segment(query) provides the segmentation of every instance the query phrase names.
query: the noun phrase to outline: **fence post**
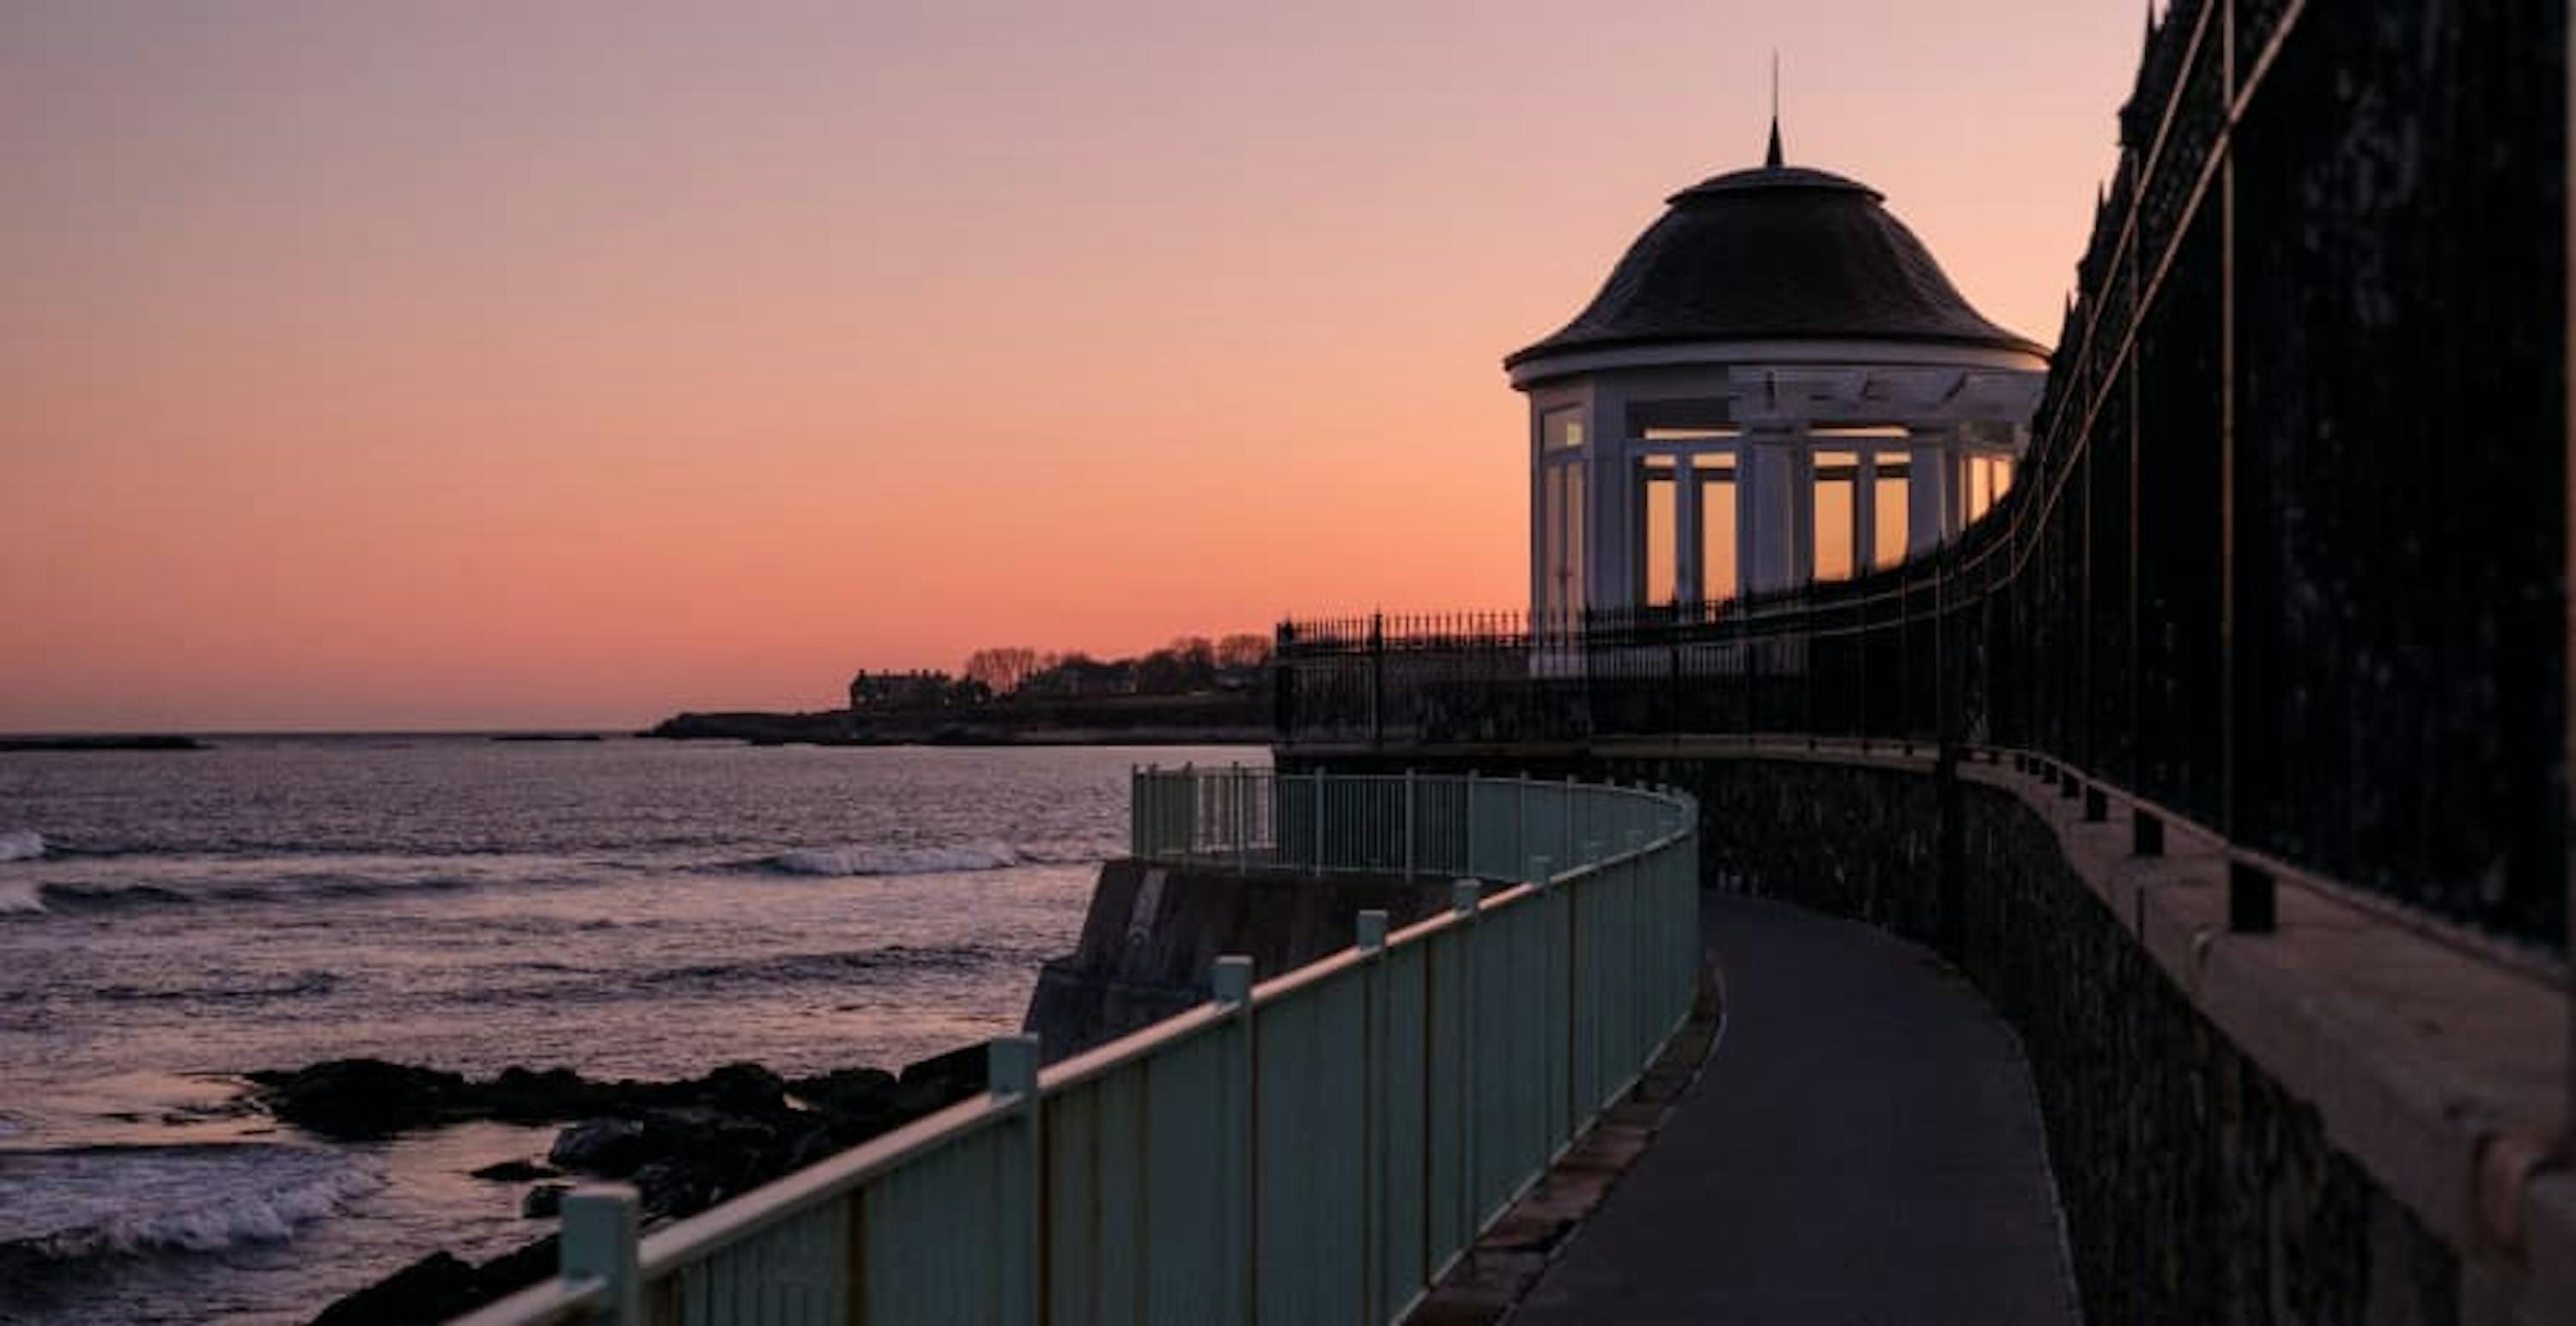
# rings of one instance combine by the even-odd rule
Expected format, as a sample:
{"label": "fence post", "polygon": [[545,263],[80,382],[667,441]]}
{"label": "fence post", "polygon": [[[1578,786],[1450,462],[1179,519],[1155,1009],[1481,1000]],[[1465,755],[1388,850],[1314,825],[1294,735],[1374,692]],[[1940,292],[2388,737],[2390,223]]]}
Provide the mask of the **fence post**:
{"label": "fence post", "polygon": [[1563,837],[1560,845],[1570,859],[1576,847],[1577,785],[1575,776],[1570,774],[1565,777],[1563,789]]}
{"label": "fence post", "polygon": [[1230,811],[1235,852],[1235,874],[1239,877],[1246,873],[1249,830],[1248,799],[1246,794],[1249,783],[1247,773],[1239,763],[1229,769],[1228,780]]}
{"label": "fence post", "polygon": [[1312,873],[1319,879],[1324,871],[1323,857],[1325,840],[1326,792],[1324,772],[1319,768],[1311,773],[1312,806],[1315,829],[1313,838]]}
{"label": "fence post", "polygon": [[639,1203],[636,1189],[624,1184],[598,1184],[581,1186],[563,1199],[560,1217],[559,1270],[564,1281],[595,1279],[605,1287],[604,1309],[596,1319],[610,1326],[644,1326],[638,1257]]}
{"label": "fence post", "polygon": [[1464,825],[1462,830],[1464,858],[1459,869],[1468,874],[1480,874],[1476,832],[1478,771],[1470,769],[1465,777],[1463,804]]}
{"label": "fence post", "polygon": [[1389,1181],[1385,1099],[1387,1092],[1386,1040],[1388,1015],[1383,958],[1390,919],[1384,910],[1359,911],[1355,921],[1355,948],[1369,960],[1364,971],[1361,1058],[1363,1078],[1361,1134],[1365,1151],[1362,1212],[1362,1267],[1359,1320],[1383,1320],[1387,1295],[1385,1259],[1386,1225],[1384,1210]]}
{"label": "fence post", "polygon": [[1403,775],[1403,877],[1410,882],[1416,875],[1417,853],[1416,839],[1417,823],[1416,810],[1418,785],[1415,771],[1409,766]]}
{"label": "fence post", "polygon": [[995,1038],[987,1044],[988,1092],[995,1101],[1011,1103],[1026,1156],[1015,1179],[1006,1169],[1001,1182],[1025,1184],[1025,1201],[1002,1203],[997,1214],[1002,1227],[993,1232],[1004,1251],[995,1287],[1003,1320],[1037,1320],[1039,1306],[1040,1276],[1045,1235],[1043,1114],[1038,1093],[1039,1043],[1035,1036],[1022,1034]]}
{"label": "fence post", "polygon": [[1481,884],[1475,879],[1457,879],[1452,884],[1452,912],[1466,926],[1459,949],[1464,965],[1461,982],[1460,1041],[1460,1149],[1459,1180],[1462,1192],[1458,1209],[1466,1239],[1471,1246],[1482,1215],[1477,1199],[1479,1170],[1479,1119],[1485,1096],[1477,1087],[1477,1021],[1479,978],[1482,962],[1480,916]]}
{"label": "fence post", "polygon": [[1252,993],[1253,962],[1247,955],[1224,955],[1216,959],[1210,976],[1213,1000],[1232,1009],[1236,1051],[1227,1062],[1218,1123],[1221,1135],[1218,1183],[1232,1185],[1234,1200],[1225,1202],[1223,1240],[1228,1256],[1221,1282],[1234,1286],[1238,1296],[1235,1320],[1248,1324],[1255,1320],[1257,1306],[1255,1224],[1258,1202],[1258,1073]]}

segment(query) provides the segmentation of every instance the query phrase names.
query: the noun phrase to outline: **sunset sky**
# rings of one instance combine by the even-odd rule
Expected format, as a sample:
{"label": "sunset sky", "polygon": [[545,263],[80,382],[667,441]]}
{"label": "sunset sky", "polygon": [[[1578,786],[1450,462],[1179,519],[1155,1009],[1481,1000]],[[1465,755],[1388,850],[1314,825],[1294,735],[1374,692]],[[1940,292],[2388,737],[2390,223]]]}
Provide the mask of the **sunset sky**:
{"label": "sunset sky", "polygon": [[1760,156],[1771,51],[1783,53],[1788,157],[1874,184],[1984,313],[2023,334],[2052,337],[2142,38],[2140,5],[2089,0],[1706,0],[1412,4],[1401,0],[806,3],[15,0],[0,9],[0,731],[635,726],[682,708],[832,706],[853,668],[953,667],[979,644],[1130,653],[1180,634],[1266,629],[1283,612],[1517,606],[1525,591],[1524,410],[1498,359],[1568,320],[1672,190]]}

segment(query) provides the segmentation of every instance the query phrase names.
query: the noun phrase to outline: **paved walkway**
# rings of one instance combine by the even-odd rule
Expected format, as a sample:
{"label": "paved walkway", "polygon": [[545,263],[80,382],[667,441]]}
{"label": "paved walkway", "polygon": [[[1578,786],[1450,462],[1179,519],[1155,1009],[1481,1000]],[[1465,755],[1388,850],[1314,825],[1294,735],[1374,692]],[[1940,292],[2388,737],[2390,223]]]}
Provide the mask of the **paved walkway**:
{"label": "paved walkway", "polygon": [[1872,929],[1757,900],[1707,894],[1702,909],[1705,942],[1723,970],[1726,996],[1724,1032],[1704,1074],[1651,1145],[1510,1318],[1512,1324],[1710,1322],[1732,1326],[1951,1323],[1997,1326],[2078,1321],[2029,1073],[2017,1041],[1974,991],[1928,953]]}

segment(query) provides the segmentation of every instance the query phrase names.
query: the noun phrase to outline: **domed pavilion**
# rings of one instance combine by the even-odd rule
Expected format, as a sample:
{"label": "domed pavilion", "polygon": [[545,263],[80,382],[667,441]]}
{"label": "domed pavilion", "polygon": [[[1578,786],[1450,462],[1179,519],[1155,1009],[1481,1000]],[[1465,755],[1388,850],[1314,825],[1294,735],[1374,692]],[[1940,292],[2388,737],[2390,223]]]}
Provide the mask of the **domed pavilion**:
{"label": "domed pavilion", "polygon": [[2048,364],[2044,348],[1980,316],[1876,191],[1842,176],[1784,164],[1776,120],[1764,165],[1713,177],[1668,198],[1668,209],[1630,248],[1590,304],[1564,328],[1504,360],[1512,383],[1531,403],[1531,605],[1541,621],[1564,621],[1586,609],[1694,604],[1854,575],[1936,546],[1983,512],[2009,487]]}

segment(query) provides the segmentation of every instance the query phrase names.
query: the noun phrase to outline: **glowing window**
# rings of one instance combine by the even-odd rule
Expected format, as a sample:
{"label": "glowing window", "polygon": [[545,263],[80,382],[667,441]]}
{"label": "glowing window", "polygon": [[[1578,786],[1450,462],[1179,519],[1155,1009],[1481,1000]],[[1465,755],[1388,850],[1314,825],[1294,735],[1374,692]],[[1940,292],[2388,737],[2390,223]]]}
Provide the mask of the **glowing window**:
{"label": "glowing window", "polygon": [[1872,456],[1871,503],[1872,518],[1870,564],[1873,568],[1894,565],[1906,556],[1909,544],[1910,455],[1902,451],[1876,451]]}
{"label": "glowing window", "polygon": [[1856,543],[1855,518],[1856,480],[1847,469],[1835,477],[1827,477],[1830,472],[1820,466],[1813,488],[1813,580],[1822,581],[1847,579],[1853,574]]}
{"label": "glowing window", "polygon": [[1641,556],[1645,605],[1671,604],[1678,594],[1677,575],[1679,562],[1675,472],[1668,465],[1659,470],[1649,468],[1642,489]]}
{"label": "glowing window", "polygon": [[1701,595],[1711,602],[1734,598],[1739,591],[1737,568],[1737,518],[1736,489],[1731,466],[1717,477],[1701,479],[1699,510],[1701,530]]}

